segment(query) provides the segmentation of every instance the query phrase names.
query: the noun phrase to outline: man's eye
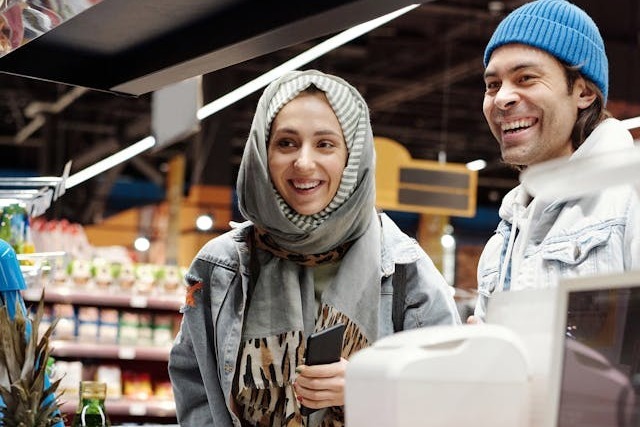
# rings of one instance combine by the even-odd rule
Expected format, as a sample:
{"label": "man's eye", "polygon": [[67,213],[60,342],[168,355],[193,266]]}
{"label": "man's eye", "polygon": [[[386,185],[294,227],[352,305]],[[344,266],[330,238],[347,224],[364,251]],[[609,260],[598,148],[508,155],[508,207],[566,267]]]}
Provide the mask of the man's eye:
{"label": "man's eye", "polygon": [[501,85],[497,82],[487,82],[486,85],[486,91],[493,91],[497,90],[500,86]]}

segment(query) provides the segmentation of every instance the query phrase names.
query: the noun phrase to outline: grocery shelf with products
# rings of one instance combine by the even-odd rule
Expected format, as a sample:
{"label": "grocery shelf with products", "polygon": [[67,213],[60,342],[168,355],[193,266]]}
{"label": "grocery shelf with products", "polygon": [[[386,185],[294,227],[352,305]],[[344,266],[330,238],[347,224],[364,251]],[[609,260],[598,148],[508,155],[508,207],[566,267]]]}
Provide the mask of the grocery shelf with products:
{"label": "grocery shelf with products", "polygon": [[61,409],[70,423],[78,403],[80,380],[97,380],[108,384],[106,406],[113,425],[128,423],[151,425],[176,425],[175,406],[167,370],[169,351],[180,321],[179,309],[184,299],[183,272],[179,267],[134,263],[123,248],[95,248],[90,245],[81,226],[63,221],[47,221],[38,216],[45,212],[53,201],[63,193],[67,170],[62,178],[0,179],[0,236],[15,250],[27,288],[21,294],[27,306],[34,308],[43,297],[46,310],[38,332],[42,335],[54,320],[58,322],[49,340],[53,355],[48,368],[51,379],[60,379]]}
{"label": "grocery shelf with products", "polygon": [[64,404],[62,409],[69,419],[78,402],[78,385],[81,380],[94,380],[108,383],[105,406],[113,423],[130,422],[142,422],[175,423],[175,408],[167,368],[170,347],[179,325],[179,309],[183,301],[182,272],[178,268],[144,264],[124,265],[102,259],[85,260],[71,259],[64,254],[40,256],[36,253],[21,256],[22,260],[31,260],[31,268],[40,269],[37,282],[31,279],[29,288],[22,293],[27,306],[39,301],[44,292],[46,311],[41,327],[43,331],[55,318],[58,322],[51,338],[52,355],[55,360],[52,370],[53,378],[60,378]]}

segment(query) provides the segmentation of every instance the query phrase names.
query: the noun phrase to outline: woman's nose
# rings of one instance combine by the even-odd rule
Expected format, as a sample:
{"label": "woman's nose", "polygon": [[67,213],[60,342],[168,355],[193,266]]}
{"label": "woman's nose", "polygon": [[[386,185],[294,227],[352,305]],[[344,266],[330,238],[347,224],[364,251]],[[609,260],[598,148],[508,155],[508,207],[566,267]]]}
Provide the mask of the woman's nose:
{"label": "woman's nose", "polygon": [[299,170],[303,171],[312,169],[314,167],[315,163],[312,150],[308,147],[303,146],[298,152],[298,156],[296,158],[294,162],[294,167]]}

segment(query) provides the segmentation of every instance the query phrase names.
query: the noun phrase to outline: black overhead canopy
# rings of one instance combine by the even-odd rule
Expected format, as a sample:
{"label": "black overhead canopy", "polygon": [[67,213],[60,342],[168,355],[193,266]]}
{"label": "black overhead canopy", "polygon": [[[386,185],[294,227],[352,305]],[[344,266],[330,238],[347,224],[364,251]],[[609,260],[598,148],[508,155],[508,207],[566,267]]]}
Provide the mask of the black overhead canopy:
{"label": "black overhead canopy", "polygon": [[13,74],[99,90],[132,95],[141,95],[175,82],[230,66],[301,42],[339,31],[416,2],[407,0],[308,1],[270,0],[103,0],[60,25],[0,58],[0,71]]}

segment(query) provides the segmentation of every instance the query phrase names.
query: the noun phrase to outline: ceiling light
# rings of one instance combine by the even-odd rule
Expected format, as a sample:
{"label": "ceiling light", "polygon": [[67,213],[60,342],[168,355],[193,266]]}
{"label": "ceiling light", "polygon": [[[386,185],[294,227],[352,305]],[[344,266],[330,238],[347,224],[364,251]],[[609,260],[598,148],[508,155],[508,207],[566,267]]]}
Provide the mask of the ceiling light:
{"label": "ceiling light", "polygon": [[214,224],[214,220],[213,219],[210,215],[204,214],[199,216],[198,216],[196,220],[196,228],[201,231],[208,231],[212,229]]}
{"label": "ceiling light", "polygon": [[455,243],[455,239],[452,235],[448,234],[445,234],[441,236],[441,246],[446,249],[450,249],[455,247],[456,241]]}
{"label": "ceiling light", "polygon": [[154,146],[156,141],[153,136],[149,136],[118,152],[82,170],[68,177],[65,183],[65,188],[71,188],[107,170],[137,155]]}
{"label": "ceiling light", "polygon": [[150,246],[150,241],[145,237],[139,237],[135,239],[134,243],[134,247],[137,251],[141,252],[145,252],[149,250]]}
{"label": "ceiling light", "polygon": [[308,63],[334,49],[382,25],[410,11],[419,6],[419,4],[413,4],[393,12],[350,28],[326,40],[258,77],[215,100],[199,109],[197,113],[197,118],[202,120],[236,102],[241,99],[266,86],[271,82],[290,71],[294,70]]}
{"label": "ceiling light", "polygon": [[472,171],[479,171],[483,169],[487,166],[487,162],[482,159],[479,159],[466,163],[467,170],[468,169]]}
{"label": "ceiling light", "polygon": [[[197,119],[202,120],[258,90],[266,86],[272,81],[283,75],[304,65],[334,49],[420,6],[420,4],[413,4],[398,10],[350,28],[324,41],[275,68],[200,108],[196,113]],[[154,137],[148,136],[142,140],[111,156],[70,176],[66,181],[66,188],[71,188],[133,157],[154,146],[156,142]]]}

